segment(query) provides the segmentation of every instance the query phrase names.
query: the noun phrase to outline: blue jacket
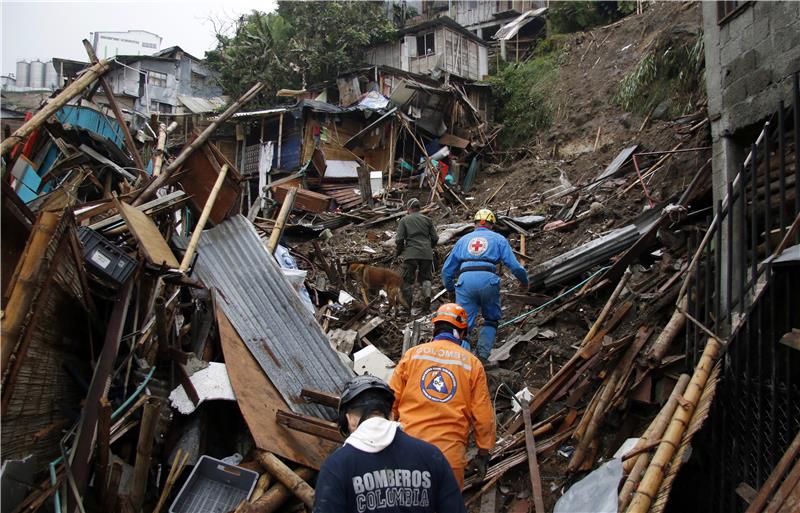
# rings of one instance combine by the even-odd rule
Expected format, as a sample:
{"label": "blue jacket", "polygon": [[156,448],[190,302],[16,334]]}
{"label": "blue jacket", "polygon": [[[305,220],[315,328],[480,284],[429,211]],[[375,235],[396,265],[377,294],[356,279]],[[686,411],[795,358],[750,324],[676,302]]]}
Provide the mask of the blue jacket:
{"label": "blue jacket", "polygon": [[442,277],[445,288],[449,291],[454,290],[459,270],[469,267],[492,267],[496,272],[497,264],[501,262],[507,266],[518,280],[524,285],[528,286],[528,276],[524,268],[517,260],[510,245],[505,237],[487,228],[478,227],[474,231],[463,236],[458,240],[444,264],[442,271]]}
{"label": "blue jacket", "polygon": [[397,430],[393,442],[379,453],[366,453],[347,444],[337,450],[322,464],[315,491],[314,513],[466,513],[465,503],[451,468],[439,449],[432,445]]}

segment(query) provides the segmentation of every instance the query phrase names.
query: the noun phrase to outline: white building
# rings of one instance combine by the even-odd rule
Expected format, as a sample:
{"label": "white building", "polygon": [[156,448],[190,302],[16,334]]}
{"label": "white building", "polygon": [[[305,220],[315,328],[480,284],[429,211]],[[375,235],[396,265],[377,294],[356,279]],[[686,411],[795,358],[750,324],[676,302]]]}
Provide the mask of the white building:
{"label": "white building", "polygon": [[156,34],[142,30],[131,30],[123,32],[116,32],[106,31],[90,33],[90,37],[94,50],[98,57],[102,59],[109,58],[119,55],[151,55],[160,50],[162,38]]}

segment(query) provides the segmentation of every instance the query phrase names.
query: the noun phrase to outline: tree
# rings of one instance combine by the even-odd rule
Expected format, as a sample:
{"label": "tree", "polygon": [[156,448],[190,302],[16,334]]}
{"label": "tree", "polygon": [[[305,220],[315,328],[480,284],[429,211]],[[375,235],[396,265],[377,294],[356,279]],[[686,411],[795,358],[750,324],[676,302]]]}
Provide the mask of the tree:
{"label": "tree", "polygon": [[382,11],[380,2],[332,1],[328,2],[289,2],[280,1],[277,12],[268,14],[254,11],[236,21],[234,35],[217,34],[217,49],[205,53],[209,66],[216,71],[223,89],[233,96],[239,95],[259,79],[267,84],[260,103],[274,103],[274,94],[281,88],[300,88],[310,84],[334,78],[340,73],[363,64],[365,51],[369,46],[386,41],[396,29],[390,19]]}

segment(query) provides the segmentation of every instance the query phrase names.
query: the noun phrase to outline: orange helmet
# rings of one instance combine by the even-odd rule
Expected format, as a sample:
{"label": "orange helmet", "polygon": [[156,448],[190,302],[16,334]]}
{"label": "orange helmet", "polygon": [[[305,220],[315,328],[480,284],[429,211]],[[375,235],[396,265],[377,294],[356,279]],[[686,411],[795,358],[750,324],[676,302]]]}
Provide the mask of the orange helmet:
{"label": "orange helmet", "polygon": [[468,325],[467,322],[467,313],[461,306],[455,303],[448,303],[440,306],[432,320],[433,323],[440,322],[446,322],[459,329],[466,329]]}

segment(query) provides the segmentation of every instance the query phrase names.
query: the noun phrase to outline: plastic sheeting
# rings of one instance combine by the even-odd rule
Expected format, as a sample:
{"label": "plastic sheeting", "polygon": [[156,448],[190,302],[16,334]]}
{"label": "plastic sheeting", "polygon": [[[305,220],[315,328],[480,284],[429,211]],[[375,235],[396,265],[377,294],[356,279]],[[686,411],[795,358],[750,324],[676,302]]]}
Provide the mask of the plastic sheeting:
{"label": "plastic sheeting", "polygon": [[614,459],[607,462],[576,483],[557,501],[553,513],[618,513],[618,487],[623,475],[622,459]]}

